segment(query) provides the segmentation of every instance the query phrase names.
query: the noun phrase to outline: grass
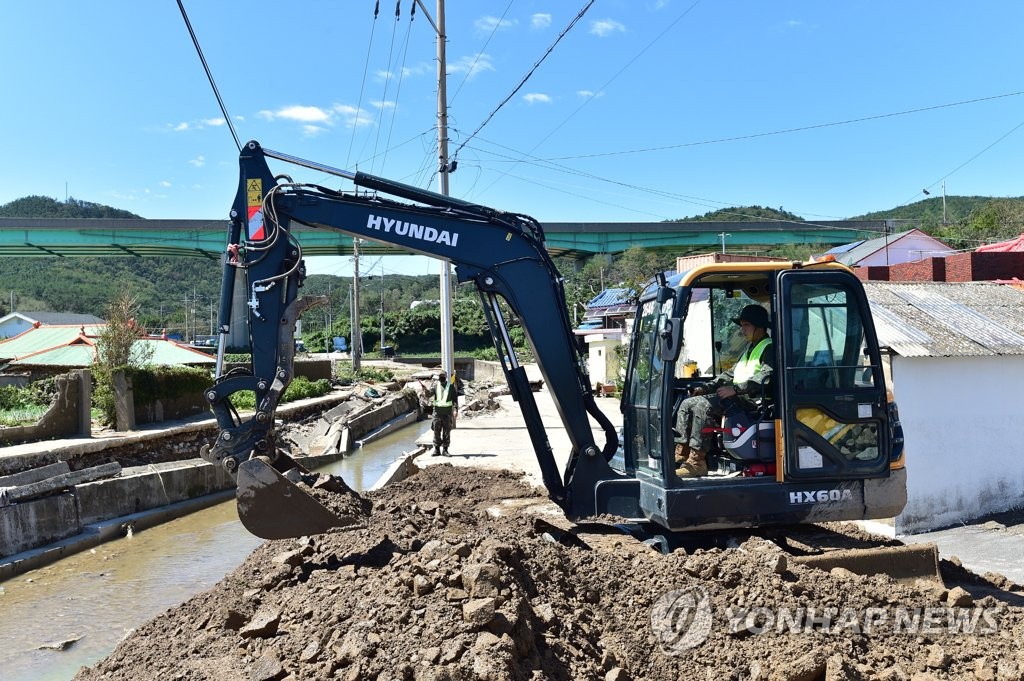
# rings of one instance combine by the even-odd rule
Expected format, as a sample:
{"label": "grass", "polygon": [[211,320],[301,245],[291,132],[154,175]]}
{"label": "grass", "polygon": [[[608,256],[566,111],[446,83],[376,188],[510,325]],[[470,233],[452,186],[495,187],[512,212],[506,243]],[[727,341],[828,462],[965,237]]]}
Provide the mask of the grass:
{"label": "grass", "polygon": [[23,406],[10,409],[0,410],[0,426],[5,427],[11,427],[35,424],[43,416],[49,407],[37,406]]}

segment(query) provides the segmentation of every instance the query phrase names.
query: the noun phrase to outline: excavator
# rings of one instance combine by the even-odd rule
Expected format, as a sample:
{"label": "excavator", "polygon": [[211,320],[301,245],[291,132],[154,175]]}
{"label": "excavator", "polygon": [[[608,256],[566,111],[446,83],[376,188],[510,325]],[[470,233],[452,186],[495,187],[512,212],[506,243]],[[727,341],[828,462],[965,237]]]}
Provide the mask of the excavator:
{"label": "excavator", "polygon": [[[546,249],[543,226],[526,215],[505,212],[359,172],[350,172],[270,150],[251,140],[241,149],[239,184],[230,215],[224,258],[216,384],[206,393],[221,432],[201,455],[236,476],[239,515],[249,532],[270,539],[311,535],[354,524],[312,493],[307,472],[275,440],[275,409],[293,374],[295,321],[314,300],[298,295],[305,275],[301,246],[290,229],[296,224],[332,230],[451,262],[459,282],[475,283],[512,397],[520,406],[549,498],[572,520],[607,514],[671,532],[895,517],[906,503],[905,457],[898,413],[886,384],[880,350],[864,288],[851,270],[835,262],[755,262],[706,264],[656,280],[637,299],[620,406],[624,417],[621,434],[597,406],[584,350],[569,320],[562,279]],[[736,362],[741,351],[732,319],[748,304],[762,305],[769,315],[775,366],[772,396],[753,412],[732,408],[712,431],[708,476],[680,478],[674,462],[674,416],[680,402],[693,389]],[[506,308],[521,325],[571,443],[567,464],[560,471],[523,366],[509,338]],[[237,282],[244,286],[252,369],[220,374]],[[268,158],[349,180],[359,189],[345,192],[272,174]],[[244,422],[231,407],[230,396],[242,389],[256,392],[256,412]]]}

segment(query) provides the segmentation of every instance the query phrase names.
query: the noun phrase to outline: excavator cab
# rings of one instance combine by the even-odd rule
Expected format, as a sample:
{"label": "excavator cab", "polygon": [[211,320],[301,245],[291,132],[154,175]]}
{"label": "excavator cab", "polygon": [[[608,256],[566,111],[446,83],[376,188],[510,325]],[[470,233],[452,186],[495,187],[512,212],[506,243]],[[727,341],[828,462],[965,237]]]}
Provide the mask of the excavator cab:
{"label": "excavator cab", "polygon": [[[900,511],[907,500],[901,438],[894,405],[888,399],[880,352],[863,286],[847,268],[834,264],[764,263],[721,263],[694,268],[650,290],[639,302],[624,400],[624,457],[640,482],[639,512],[650,520],[674,530],[891,517]],[[707,476],[687,478],[676,475],[673,449],[678,438],[674,417],[694,386],[703,385],[733,366],[747,345],[732,321],[745,306],[759,304],[768,312],[774,368],[772,379],[756,401],[722,401],[722,412],[704,431],[709,471]]]}

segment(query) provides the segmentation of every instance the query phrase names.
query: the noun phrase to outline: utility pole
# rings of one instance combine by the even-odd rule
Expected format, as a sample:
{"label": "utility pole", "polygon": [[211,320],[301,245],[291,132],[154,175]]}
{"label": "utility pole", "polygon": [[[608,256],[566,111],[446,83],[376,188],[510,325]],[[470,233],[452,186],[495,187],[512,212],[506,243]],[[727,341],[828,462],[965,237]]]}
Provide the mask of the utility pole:
{"label": "utility pole", "polygon": [[362,349],[359,313],[359,267],[358,238],[353,237],[353,261],[354,265],[353,272],[352,321],[350,345],[351,350],[353,372],[357,374],[360,370]]}
{"label": "utility pole", "polygon": [[943,225],[947,225],[946,197],[946,185],[945,180],[942,181],[943,203]]}
{"label": "utility pole", "polygon": [[381,258],[380,263],[381,272],[380,287],[380,345],[382,356],[385,343],[384,314],[384,302],[385,294],[384,277],[383,258]]}
{"label": "utility pole", "polygon": [[[436,9],[437,19],[436,24],[424,6],[422,0],[415,0],[418,4],[437,34],[437,72],[438,88],[437,105],[438,131],[439,193],[445,196],[449,195],[449,174],[453,169],[449,163],[448,152],[448,132],[446,78],[446,52],[445,9],[444,0],[437,0]],[[442,259],[439,282],[441,309],[441,344],[442,366],[448,375],[452,376],[454,372],[453,349],[452,299],[450,260]]]}
{"label": "utility pole", "polygon": [[726,237],[732,236],[731,234],[722,232],[718,234],[721,240],[721,246],[723,255],[726,251],[726,245],[725,241]]}

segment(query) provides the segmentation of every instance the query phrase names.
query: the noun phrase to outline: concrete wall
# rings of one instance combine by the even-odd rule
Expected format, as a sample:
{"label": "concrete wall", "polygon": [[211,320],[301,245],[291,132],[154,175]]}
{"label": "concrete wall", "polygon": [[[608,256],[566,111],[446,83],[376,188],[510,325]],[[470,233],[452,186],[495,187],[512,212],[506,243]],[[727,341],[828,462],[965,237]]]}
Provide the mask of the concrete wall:
{"label": "concrete wall", "polygon": [[215,466],[200,459],[187,460],[123,469],[120,477],[75,486],[80,521],[82,525],[144,511],[234,487],[234,481],[221,466]]}
{"label": "concrete wall", "polygon": [[935,358],[931,357],[909,358],[897,356],[892,358],[892,381],[906,440],[908,490],[908,505],[896,521],[897,533],[912,533],[945,526],[1018,506],[1024,501],[1024,440],[1021,436],[1019,403],[1012,388],[1024,383],[1024,356]]}
{"label": "concrete wall", "polygon": [[81,530],[75,497],[70,492],[14,504],[0,508],[0,558],[78,534]]}
{"label": "concrete wall", "polygon": [[53,403],[36,424],[0,429],[0,446],[86,435],[90,432],[91,426],[88,416],[91,397],[91,376],[89,370],[78,370],[57,378],[57,395]]}

